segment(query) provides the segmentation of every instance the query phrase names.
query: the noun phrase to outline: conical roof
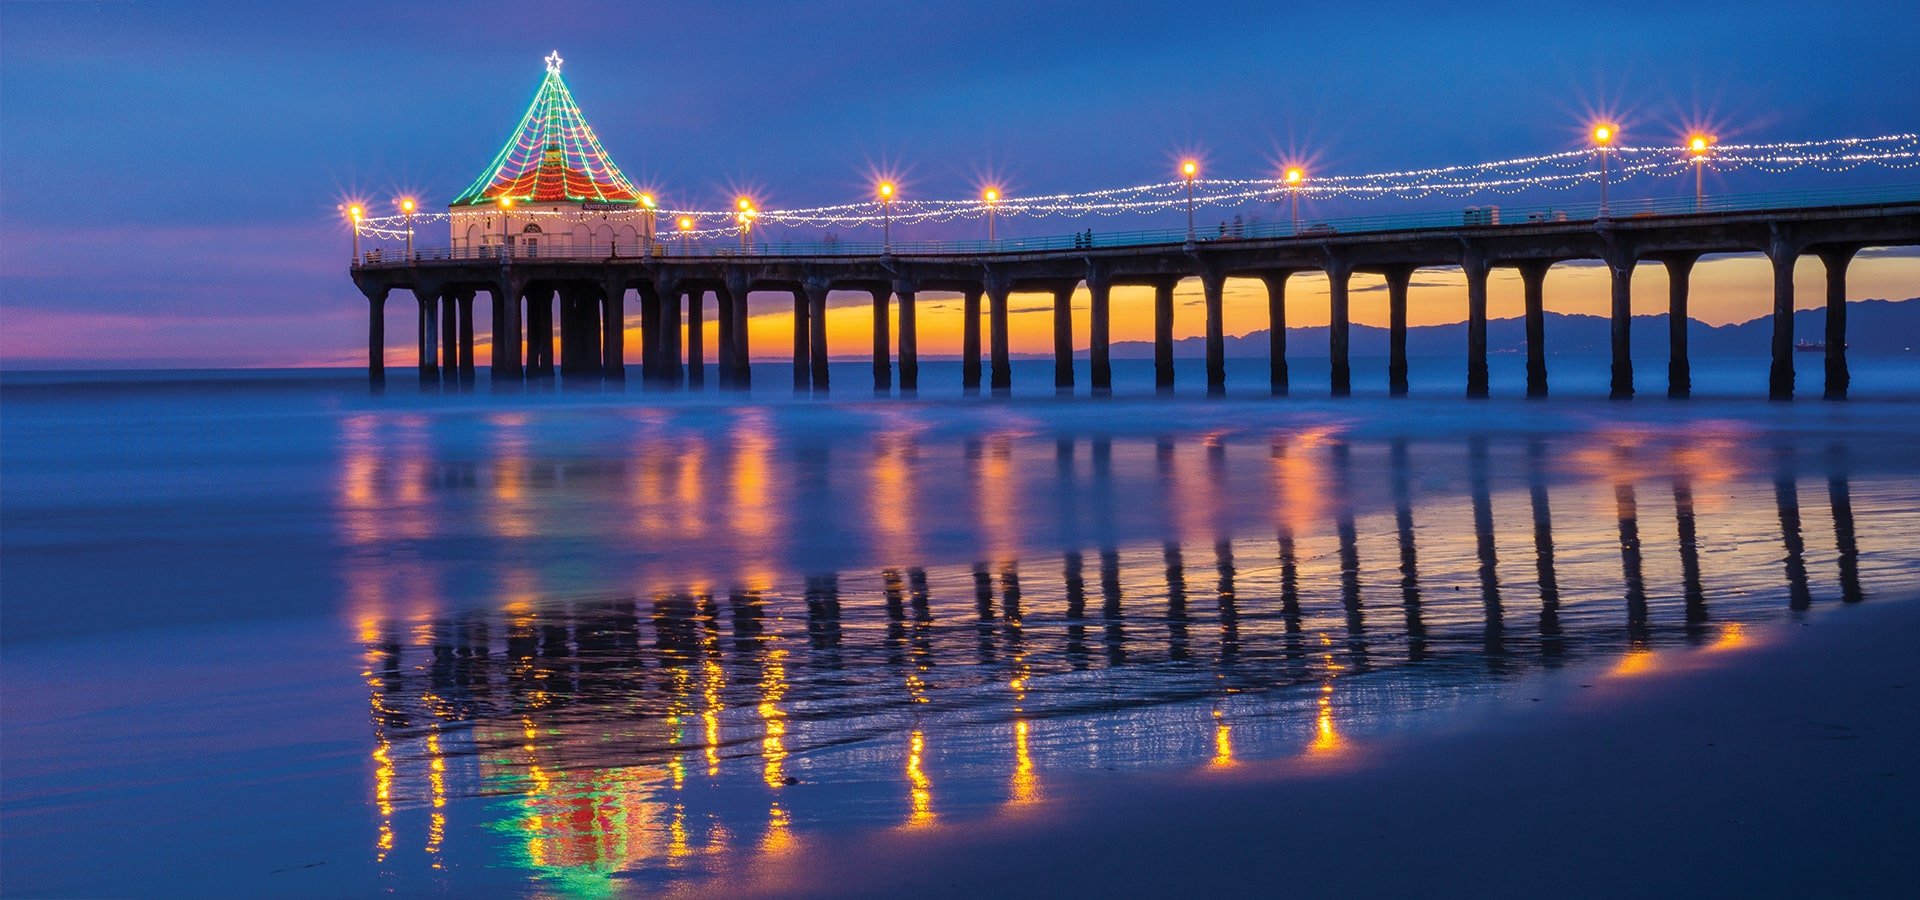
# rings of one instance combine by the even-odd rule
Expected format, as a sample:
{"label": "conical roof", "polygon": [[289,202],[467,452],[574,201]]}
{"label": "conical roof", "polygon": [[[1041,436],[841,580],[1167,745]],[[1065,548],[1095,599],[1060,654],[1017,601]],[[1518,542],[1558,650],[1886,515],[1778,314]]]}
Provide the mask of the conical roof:
{"label": "conical roof", "polygon": [[561,59],[557,51],[546,58],[546,76],[525,115],[499,153],[479,177],[451,205],[455,207],[493,202],[504,196],[519,202],[593,201],[622,203],[638,202],[640,194],[608,156],[582,114],[560,74]]}

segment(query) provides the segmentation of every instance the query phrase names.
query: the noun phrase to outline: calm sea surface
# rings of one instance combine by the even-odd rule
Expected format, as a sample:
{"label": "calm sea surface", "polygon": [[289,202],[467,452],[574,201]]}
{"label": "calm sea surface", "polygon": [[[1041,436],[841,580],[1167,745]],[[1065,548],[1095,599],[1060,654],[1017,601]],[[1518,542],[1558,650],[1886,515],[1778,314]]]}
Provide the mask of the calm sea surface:
{"label": "calm sea surface", "polygon": [[[1752,634],[1824,608],[1912,592],[1920,575],[1920,362],[1857,360],[1855,402],[1765,404],[1763,360],[1699,362],[1693,403],[1663,401],[1660,366],[1642,366],[1642,400],[1608,404],[1600,365],[1555,361],[1554,401],[1521,401],[1519,360],[1496,360],[1494,400],[1465,402],[1457,365],[1415,361],[1415,398],[1324,399],[1325,360],[1296,360],[1294,399],[1264,397],[1264,362],[1233,361],[1229,397],[1151,396],[1149,363],[1118,362],[1116,397],[1056,399],[1047,362],[1019,362],[1012,399],[961,398],[955,363],[925,363],[919,399],[873,398],[868,366],[836,363],[833,398],[793,398],[785,366],[757,366],[750,397],[602,388],[420,391],[403,368],[381,396],[343,373],[7,374],[0,378],[0,672],[4,678],[1,886],[8,894],[343,894],[475,891],[586,895],[685,887],[803,847],[888,829],[936,829],[1124,786],[1133,776],[1307,755],[1363,754],[1369,737],[1424,730],[1562,670],[1631,674],[1655,654],[1736,651]],[[1801,358],[1803,393],[1818,396],[1817,357]],[[1356,364],[1362,394],[1384,376]]]}

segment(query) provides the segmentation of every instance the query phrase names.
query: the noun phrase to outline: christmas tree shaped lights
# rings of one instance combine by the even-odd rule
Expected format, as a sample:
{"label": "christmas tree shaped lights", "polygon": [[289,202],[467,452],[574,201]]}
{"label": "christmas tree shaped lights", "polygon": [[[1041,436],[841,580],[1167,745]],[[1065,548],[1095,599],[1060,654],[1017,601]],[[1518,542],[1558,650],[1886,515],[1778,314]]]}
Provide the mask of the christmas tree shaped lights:
{"label": "christmas tree shaped lights", "polygon": [[546,75],[533,101],[510,138],[480,177],[450,205],[457,207],[495,203],[504,197],[516,203],[583,201],[614,203],[638,203],[641,195],[614,164],[588,124],[560,74],[561,59],[556,51],[546,58]]}

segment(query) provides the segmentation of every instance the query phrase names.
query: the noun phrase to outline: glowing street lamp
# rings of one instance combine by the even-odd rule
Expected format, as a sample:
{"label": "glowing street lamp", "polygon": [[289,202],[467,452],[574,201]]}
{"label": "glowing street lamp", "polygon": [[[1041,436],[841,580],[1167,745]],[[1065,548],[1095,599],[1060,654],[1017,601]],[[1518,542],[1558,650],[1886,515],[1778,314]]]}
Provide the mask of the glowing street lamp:
{"label": "glowing street lamp", "polygon": [[346,211],[351,222],[352,232],[352,258],[357,264],[360,258],[359,244],[360,226],[364,211],[358,203],[348,206]]}
{"label": "glowing street lamp", "polygon": [[1190,243],[1194,242],[1196,237],[1194,218],[1194,185],[1198,172],[1198,165],[1195,160],[1189,159],[1183,162],[1180,169],[1181,175],[1186,184],[1188,221],[1187,240]]}
{"label": "glowing street lamp", "polygon": [[1687,147],[1696,171],[1695,209],[1699,212],[1703,207],[1703,171],[1715,139],[1705,134],[1695,134],[1689,140]]}
{"label": "glowing street lamp", "polygon": [[657,206],[655,198],[649,193],[642,193],[639,198],[641,205],[648,211],[642,218],[642,256],[653,256],[653,246],[657,224],[656,220]]}
{"label": "glowing street lamp", "polygon": [[883,181],[876,187],[883,213],[883,251],[890,254],[892,250],[891,240],[890,219],[891,204],[896,192],[896,188],[891,182]]}
{"label": "glowing street lamp", "polygon": [[677,226],[681,236],[682,255],[690,255],[690,248],[691,232],[694,227],[694,220],[688,216],[680,216],[677,221]]}
{"label": "glowing street lamp", "polygon": [[406,254],[409,261],[413,261],[413,220],[416,204],[412,197],[401,198],[399,205],[405,217],[406,223]]}
{"label": "glowing street lamp", "polygon": [[751,199],[744,195],[737,198],[736,204],[737,212],[735,218],[736,222],[739,226],[743,250],[751,250],[751,223],[757,212]]}
{"label": "glowing street lamp", "polygon": [[1607,151],[1617,135],[1617,127],[1610,124],[1600,124],[1593,129],[1592,138],[1598,150],[1600,166],[1600,197],[1599,216],[1604,219],[1608,214],[1608,176]]}
{"label": "glowing street lamp", "polygon": [[995,210],[1000,199],[1000,191],[993,187],[988,187],[983,192],[983,200],[987,208],[988,239],[991,245],[995,240]]}
{"label": "glowing street lamp", "polygon": [[1289,190],[1291,202],[1291,209],[1293,232],[1298,233],[1300,224],[1299,203],[1299,188],[1305,177],[1304,170],[1298,166],[1287,168],[1283,174],[1283,179]]}
{"label": "glowing street lamp", "polygon": [[502,195],[498,200],[498,204],[502,212],[502,233],[501,252],[503,256],[510,255],[510,250],[512,237],[509,221],[509,212],[514,204],[512,196]]}

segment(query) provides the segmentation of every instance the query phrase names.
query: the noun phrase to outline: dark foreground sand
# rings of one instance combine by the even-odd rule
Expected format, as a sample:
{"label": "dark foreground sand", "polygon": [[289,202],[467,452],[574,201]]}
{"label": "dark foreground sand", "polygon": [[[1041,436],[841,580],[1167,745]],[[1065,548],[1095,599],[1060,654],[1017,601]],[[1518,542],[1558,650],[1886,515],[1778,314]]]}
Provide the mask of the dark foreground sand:
{"label": "dark foreground sand", "polygon": [[1214,892],[1301,896],[1408,895],[1541,896],[1920,896],[1920,601],[1876,598],[1856,607],[1821,606],[1803,618],[1707,650],[1679,651],[1606,669],[1563,672],[1488,711],[1470,714],[1473,721],[1315,757],[1158,779],[1075,785],[1074,799],[973,826],[888,835],[799,852],[735,880],[705,886],[720,893],[943,896],[1122,895],[1188,896]]}

